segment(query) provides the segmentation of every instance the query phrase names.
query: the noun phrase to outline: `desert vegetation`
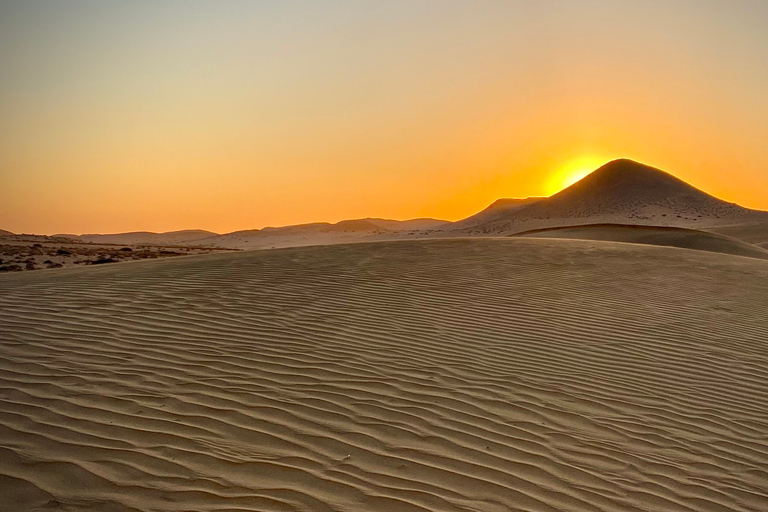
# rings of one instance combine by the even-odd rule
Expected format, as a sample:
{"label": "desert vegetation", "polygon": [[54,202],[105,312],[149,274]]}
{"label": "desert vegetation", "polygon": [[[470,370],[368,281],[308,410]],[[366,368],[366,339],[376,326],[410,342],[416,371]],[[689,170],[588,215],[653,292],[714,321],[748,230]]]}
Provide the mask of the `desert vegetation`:
{"label": "desert vegetation", "polygon": [[161,258],[195,254],[207,254],[215,250],[201,247],[179,247],[139,246],[135,247],[86,244],[41,244],[41,243],[0,244],[0,272],[10,272],[79,266],[105,264],[136,260]]}

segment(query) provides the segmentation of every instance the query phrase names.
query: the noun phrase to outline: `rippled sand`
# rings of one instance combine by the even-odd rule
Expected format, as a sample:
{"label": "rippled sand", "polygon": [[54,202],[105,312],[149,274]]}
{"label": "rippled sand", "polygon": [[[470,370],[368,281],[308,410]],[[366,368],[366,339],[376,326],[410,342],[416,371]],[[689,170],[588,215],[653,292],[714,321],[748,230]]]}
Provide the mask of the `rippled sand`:
{"label": "rippled sand", "polygon": [[191,257],[0,276],[0,510],[339,511],[768,511],[768,261],[673,248],[587,241],[528,239],[465,239],[344,245]]}

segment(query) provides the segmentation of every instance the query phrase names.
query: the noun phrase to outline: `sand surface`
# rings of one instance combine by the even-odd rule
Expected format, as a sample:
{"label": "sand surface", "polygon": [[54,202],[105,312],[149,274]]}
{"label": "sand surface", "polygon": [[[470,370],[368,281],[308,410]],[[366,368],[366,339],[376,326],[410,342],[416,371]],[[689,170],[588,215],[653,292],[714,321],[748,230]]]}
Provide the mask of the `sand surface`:
{"label": "sand surface", "polygon": [[717,234],[690,229],[670,227],[611,224],[594,224],[577,226],[540,229],[513,235],[519,237],[560,238],[609,241],[666,246],[736,255],[762,259],[768,259],[768,251],[758,246],[743,241]]}
{"label": "sand surface", "polygon": [[0,280],[0,510],[305,511],[766,511],[768,500],[768,261],[673,248],[605,242],[508,238],[358,244],[212,255],[1,275]]}
{"label": "sand surface", "polygon": [[734,238],[757,245],[763,245],[768,244],[768,222],[759,222],[753,223],[738,224],[712,228],[707,231],[709,231]]}

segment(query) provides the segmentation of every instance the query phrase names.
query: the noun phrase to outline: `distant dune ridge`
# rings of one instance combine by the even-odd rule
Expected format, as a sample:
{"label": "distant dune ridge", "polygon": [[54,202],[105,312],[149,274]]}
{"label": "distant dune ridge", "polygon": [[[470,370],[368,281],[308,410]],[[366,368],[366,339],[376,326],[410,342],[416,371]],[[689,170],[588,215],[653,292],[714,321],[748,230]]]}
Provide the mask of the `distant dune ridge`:
{"label": "distant dune ridge", "polygon": [[639,244],[512,237],[386,242],[244,252],[3,275],[0,282],[0,511],[52,511],[469,512],[725,512],[765,512],[768,499],[768,261]]}
{"label": "distant dune ridge", "polygon": [[[47,239],[64,240],[103,244],[148,245],[205,245],[236,248],[257,248],[310,245],[349,242],[361,238],[370,238],[380,234],[383,239],[388,234],[392,234],[413,231],[435,230],[451,223],[440,219],[421,218],[402,221],[378,218],[367,218],[363,219],[345,220],[335,223],[319,222],[288,226],[238,231],[224,234],[203,230],[186,230],[158,233],[145,231],[109,234],[58,234],[48,237],[41,235],[26,235],[36,237],[43,241]],[[15,234],[0,229],[0,236],[10,236]]]}
{"label": "distant dune ridge", "polygon": [[213,236],[217,236],[217,233],[203,230],[183,230],[163,233],[143,232],[134,232],[114,234],[86,234],[77,236],[67,235],[58,235],[61,236],[69,236],[83,241],[97,243],[134,244],[169,244],[189,242]]}
{"label": "distant dune ridge", "polygon": [[434,231],[449,223],[436,219],[425,218],[402,221],[376,218],[367,218],[341,221],[334,224],[321,222],[280,227],[269,227],[258,230],[246,230],[195,240],[197,244],[246,249],[275,248],[311,245],[323,245],[349,242],[382,240],[396,238],[405,233],[418,233],[423,234],[427,231]]}
{"label": "distant dune ridge", "polygon": [[393,231],[420,230],[428,230],[437,229],[451,223],[443,220],[428,218],[420,218],[402,221],[377,218],[366,218],[365,220],[370,222],[382,228]]}

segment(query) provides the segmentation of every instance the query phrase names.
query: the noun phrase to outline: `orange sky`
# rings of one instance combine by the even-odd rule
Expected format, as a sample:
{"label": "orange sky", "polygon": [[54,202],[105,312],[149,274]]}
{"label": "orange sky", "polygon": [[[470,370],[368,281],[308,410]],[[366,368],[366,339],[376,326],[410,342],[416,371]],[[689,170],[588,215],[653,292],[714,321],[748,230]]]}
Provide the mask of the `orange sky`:
{"label": "orange sky", "polygon": [[768,95],[764,94],[768,79],[768,3],[755,1],[506,1],[420,0],[376,2],[336,1],[61,1],[0,2],[0,229],[48,234],[201,228],[217,232],[370,216],[402,219],[426,216],[454,220],[471,215],[497,198],[552,194],[574,173],[618,157],[632,158],[666,170],[716,196],[754,208],[768,209]]}

